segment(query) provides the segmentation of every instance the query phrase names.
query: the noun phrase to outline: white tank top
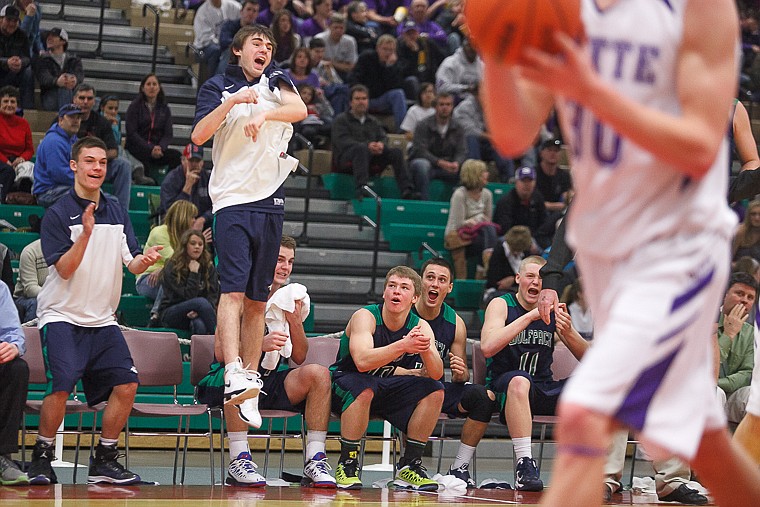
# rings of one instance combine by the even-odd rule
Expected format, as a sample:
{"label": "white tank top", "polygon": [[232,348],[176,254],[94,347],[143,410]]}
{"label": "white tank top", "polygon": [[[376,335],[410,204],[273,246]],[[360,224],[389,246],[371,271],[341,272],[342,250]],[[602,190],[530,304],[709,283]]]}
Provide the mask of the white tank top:
{"label": "white tank top", "polygon": [[[568,227],[568,241],[574,248],[608,258],[623,257],[638,247],[658,238],[683,234],[688,235],[707,230],[731,236],[736,220],[726,203],[728,143],[724,141],[710,170],[699,180],[691,180],[627,139],[621,137],[609,126],[596,119],[591,112],[572,102],[563,100],[558,104],[565,139],[572,148],[573,176],[576,191]],[[587,48],[601,76],[623,94],[640,104],[676,115],[681,111],[676,91],[675,65],[682,38],[684,10],[688,0],[620,0],[604,11],[599,10],[594,0],[582,0],[582,15],[587,37]]]}

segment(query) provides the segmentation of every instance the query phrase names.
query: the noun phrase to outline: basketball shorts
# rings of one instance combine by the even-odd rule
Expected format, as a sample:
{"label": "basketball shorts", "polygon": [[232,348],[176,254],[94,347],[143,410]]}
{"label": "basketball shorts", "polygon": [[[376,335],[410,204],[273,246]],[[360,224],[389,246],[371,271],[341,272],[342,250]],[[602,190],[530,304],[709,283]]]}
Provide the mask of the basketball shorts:
{"label": "basketball shorts", "polygon": [[642,246],[623,259],[600,257],[589,251],[578,251],[577,259],[594,322],[594,342],[562,392],[561,403],[579,405],[614,418],[637,432],[655,458],[674,454],[689,460],[695,455],[704,430],[725,427],[725,416],[716,398],[713,371],[712,327],[716,321],[729,270],[729,240],[718,233],[670,237]]}
{"label": "basketball shorts", "polygon": [[531,385],[529,395],[529,402],[532,415],[541,415],[552,416],[556,414],[556,410],[559,398],[567,379],[556,381],[552,380],[548,381],[537,381],[527,372],[520,370],[515,370],[501,374],[489,388],[496,394],[496,401],[499,407],[499,417],[502,424],[506,424],[504,409],[506,405],[507,393],[508,386],[512,379],[518,376],[522,376],[529,380]]}

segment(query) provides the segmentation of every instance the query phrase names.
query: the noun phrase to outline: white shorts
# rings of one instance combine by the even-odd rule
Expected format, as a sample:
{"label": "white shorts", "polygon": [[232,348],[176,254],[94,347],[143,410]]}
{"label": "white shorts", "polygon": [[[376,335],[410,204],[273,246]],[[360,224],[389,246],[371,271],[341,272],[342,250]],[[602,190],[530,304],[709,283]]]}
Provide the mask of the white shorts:
{"label": "white shorts", "polygon": [[562,404],[576,404],[611,417],[635,430],[653,453],[675,454],[688,459],[693,458],[705,429],[725,427],[725,415],[715,396],[716,381],[713,374],[712,326],[716,321],[729,271],[729,240],[719,235],[702,235],[697,237],[672,237],[642,247],[627,258],[612,260],[579,251],[577,257],[586,296],[594,319],[594,342],[565,387],[561,399]]}
{"label": "white shorts", "polygon": [[[760,417],[760,367],[754,367],[751,380],[750,388],[750,392],[746,407],[746,412],[755,415],[756,417]],[[755,342],[754,365],[760,365],[760,348],[758,342],[758,334],[760,334],[760,302],[756,311],[755,324]]]}

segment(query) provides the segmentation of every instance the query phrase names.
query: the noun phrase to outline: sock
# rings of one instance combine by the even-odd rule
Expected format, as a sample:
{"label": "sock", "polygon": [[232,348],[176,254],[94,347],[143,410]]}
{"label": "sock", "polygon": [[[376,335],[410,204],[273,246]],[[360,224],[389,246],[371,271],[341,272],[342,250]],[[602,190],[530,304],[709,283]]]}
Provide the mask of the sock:
{"label": "sock", "polygon": [[307,460],[311,459],[318,453],[325,454],[325,443],[327,435],[327,431],[323,431],[307,430],[306,454]]}
{"label": "sock", "polygon": [[226,364],[224,368],[225,369],[225,373],[231,372],[232,370],[236,369],[238,365],[238,361],[233,361],[231,362]]}
{"label": "sock", "polygon": [[41,435],[38,435],[36,440],[48,446],[52,446],[54,442],[55,438],[56,437],[45,437]]}
{"label": "sock", "polygon": [[407,437],[406,449],[405,453],[402,459],[399,464],[400,468],[418,459],[421,459],[425,449],[427,443],[425,442],[417,441]]}
{"label": "sock", "polygon": [[515,454],[517,459],[524,458],[522,457],[532,458],[531,437],[521,437],[519,438],[513,438],[512,440]]}
{"label": "sock", "polygon": [[250,453],[247,437],[247,431],[242,431],[238,432],[228,432],[229,447],[230,459],[233,460],[237,458],[240,453]]}
{"label": "sock", "polygon": [[109,439],[105,438],[101,435],[99,440],[99,444],[106,447],[112,447],[110,448],[116,447],[117,443],[118,443],[118,439]]}
{"label": "sock", "polygon": [[339,460],[341,462],[345,462],[350,459],[358,460],[358,451],[360,444],[360,440],[352,440],[344,439],[342,436],[339,441],[341,446],[341,454]]}
{"label": "sock", "polygon": [[454,469],[458,468],[464,464],[469,464],[474,454],[475,447],[460,443],[460,445],[455,459],[450,469]]}

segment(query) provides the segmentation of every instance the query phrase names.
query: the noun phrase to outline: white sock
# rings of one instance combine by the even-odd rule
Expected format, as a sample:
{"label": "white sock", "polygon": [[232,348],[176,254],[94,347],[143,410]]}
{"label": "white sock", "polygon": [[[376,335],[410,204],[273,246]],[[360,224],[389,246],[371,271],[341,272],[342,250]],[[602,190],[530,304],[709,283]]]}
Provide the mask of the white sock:
{"label": "white sock", "polygon": [[101,434],[99,441],[100,444],[104,446],[110,447],[114,447],[118,444],[118,439],[108,439],[104,438]]}
{"label": "white sock", "polygon": [[307,460],[310,459],[318,453],[325,453],[325,443],[327,435],[327,431],[322,431],[308,430],[307,435],[306,452]]}
{"label": "white sock", "polygon": [[238,368],[240,363],[239,362],[239,358],[235,358],[237,359],[225,365],[225,374],[230,372]]}
{"label": "white sock", "polygon": [[38,435],[36,439],[38,441],[43,443],[47,445],[51,445],[53,444],[55,440],[55,436],[53,437],[45,437],[41,435]]}
{"label": "white sock", "polygon": [[475,447],[460,443],[460,445],[456,456],[451,468],[454,469],[458,468],[464,464],[469,464],[473,456],[475,451]]}
{"label": "white sock", "polygon": [[237,458],[240,453],[250,453],[247,437],[247,431],[242,431],[238,432],[228,432],[229,447],[230,459],[233,460]]}
{"label": "white sock", "polygon": [[520,438],[513,438],[512,440],[515,454],[517,459],[524,458],[522,457],[532,458],[531,437],[522,437]]}

